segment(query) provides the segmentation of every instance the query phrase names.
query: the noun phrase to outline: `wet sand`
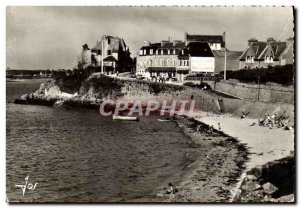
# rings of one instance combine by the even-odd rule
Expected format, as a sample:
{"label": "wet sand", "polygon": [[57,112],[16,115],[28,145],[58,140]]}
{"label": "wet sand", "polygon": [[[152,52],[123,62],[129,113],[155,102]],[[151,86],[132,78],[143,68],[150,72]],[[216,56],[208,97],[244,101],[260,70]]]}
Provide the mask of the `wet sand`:
{"label": "wet sand", "polygon": [[[207,125],[193,119],[177,118],[175,121],[180,129],[188,136],[189,140],[188,142],[191,148],[193,148],[194,152],[190,152],[185,155],[186,159],[190,160],[184,168],[185,174],[177,181],[170,179],[159,187],[157,193],[153,193],[153,198],[142,198],[129,201],[131,202],[166,202],[177,203],[175,202],[198,203],[229,202],[232,196],[232,192],[236,186],[237,182],[245,168],[245,163],[248,158],[248,152],[245,146],[241,144],[235,139],[223,133],[216,130],[210,133]],[[165,194],[164,188],[171,182],[178,188],[178,192],[174,194]],[[197,133],[197,126],[201,127]]]}

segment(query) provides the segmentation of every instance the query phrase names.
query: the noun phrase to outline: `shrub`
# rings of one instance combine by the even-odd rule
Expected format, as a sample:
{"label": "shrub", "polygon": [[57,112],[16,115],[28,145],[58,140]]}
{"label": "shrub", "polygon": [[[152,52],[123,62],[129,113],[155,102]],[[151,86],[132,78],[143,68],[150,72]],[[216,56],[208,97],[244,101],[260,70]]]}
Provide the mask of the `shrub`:
{"label": "shrub", "polygon": [[285,85],[292,85],[294,81],[294,66],[292,65],[286,65],[284,66],[277,66],[265,68],[251,69],[247,70],[231,71],[227,71],[227,79],[236,79],[240,81],[240,82],[249,83],[257,83],[258,81],[258,77],[260,77],[260,82],[261,84],[265,84],[269,82]]}

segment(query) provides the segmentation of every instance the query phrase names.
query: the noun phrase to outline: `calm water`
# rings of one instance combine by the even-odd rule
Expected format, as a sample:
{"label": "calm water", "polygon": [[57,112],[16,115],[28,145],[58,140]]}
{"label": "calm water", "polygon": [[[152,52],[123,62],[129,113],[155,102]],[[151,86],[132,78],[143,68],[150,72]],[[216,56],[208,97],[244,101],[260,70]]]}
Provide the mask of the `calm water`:
{"label": "calm water", "polygon": [[[143,117],[140,122],[113,121],[110,117],[101,117],[97,110],[69,109],[29,105],[18,105],[7,103],[7,134],[6,143],[7,165],[6,169],[7,183],[7,196],[10,201],[30,202],[33,198],[35,202],[101,202],[130,200],[146,196],[150,198],[169,182],[177,182],[182,174],[181,170],[186,164],[184,157],[189,150],[186,138],[173,122],[158,122],[156,117]],[[7,82],[7,102],[23,94],[37,90],[40,83],[31,81],[23,82]],[[21,188],[15,187],[16,183],[23,186],[26,175],[29,175],[29,183],[39,183],[34,190],[27,190],[23,198]]]}

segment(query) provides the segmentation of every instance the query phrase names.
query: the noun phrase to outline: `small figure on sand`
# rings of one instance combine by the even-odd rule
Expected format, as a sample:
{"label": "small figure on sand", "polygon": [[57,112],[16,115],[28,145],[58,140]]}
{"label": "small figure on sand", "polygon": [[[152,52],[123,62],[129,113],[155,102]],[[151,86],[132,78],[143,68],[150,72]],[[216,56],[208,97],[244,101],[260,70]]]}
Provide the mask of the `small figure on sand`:
{"label": "small figure on sand", "polygon": [[178,192],[178,189],[171,183],[168,184],[169,187],[167,188],[165,188],[165,193],[168,194],[174,194]]}
{"label": "small figure on sand", "polygon": [[278,116],[277,113],[275,113],[272,115],[271,116],[268,114],[265,115],[264,119],[259,118],[258,122],[259,126],[268,127],[271,129],[275,127],[280,128],[282,128],[288,130],[292,129],[292,128],[289,124],[289,119],[288,121],[289,116],[285,116],[285,112],[284,110],[283,115]]}
{"label": "small figure on sand", "polygon": [[248,115],[249,115],[250,112],[244,113],[244,111],[242,111],[241,119],[243,119]]}
{"label": "small figure on sand", "polygon": [[198,125],[196,129],[197,134],[199,131],[200,133],[201,127],[201,125]]}
{"label": "small figure on sand", "polygon": [[218,128],[220,132],[221,131],[221,127],[219,122],[218,124]]}

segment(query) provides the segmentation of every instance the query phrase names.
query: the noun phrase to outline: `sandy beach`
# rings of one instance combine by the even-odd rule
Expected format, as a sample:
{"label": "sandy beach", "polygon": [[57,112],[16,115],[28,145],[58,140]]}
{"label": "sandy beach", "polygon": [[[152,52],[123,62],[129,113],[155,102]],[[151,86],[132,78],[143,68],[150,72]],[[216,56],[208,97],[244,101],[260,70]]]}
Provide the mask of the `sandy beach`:
{"label": "sandy beach", "polygon": [[[216,129],[220,122],[221,130],[228,135],[236,138],[240,142],[245,144],[249,149],[250,154],[249,156],[249,160],[246,164],[247,166],[247,170],[252,168],[258,165],[262,165],[268,162],[283,158],[289,155],[291,151],[294,151],[294,130],[284,130],[281,128],[275,128],[271,129],[267,127],[262,127],[257,125],[258,120],[249,118],[242,119],[228,115],[222,115],[210,114],[206,116],[198,119],[196,119],[208,125],[213,125]],[[257,124],[254,126],[249,126],[254,123]]]}

